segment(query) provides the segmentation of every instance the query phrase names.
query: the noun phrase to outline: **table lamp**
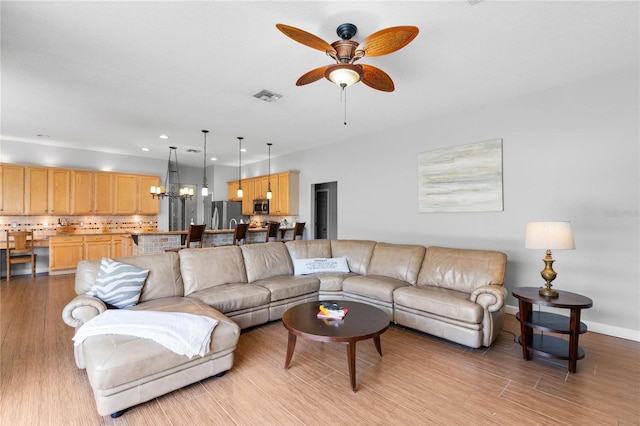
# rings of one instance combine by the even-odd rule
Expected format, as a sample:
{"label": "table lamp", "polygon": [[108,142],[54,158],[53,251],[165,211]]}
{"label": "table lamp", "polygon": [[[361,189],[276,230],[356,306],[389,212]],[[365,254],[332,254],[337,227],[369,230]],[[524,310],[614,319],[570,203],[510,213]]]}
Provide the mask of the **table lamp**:
{"label": "table lamp", "polygon": [[540,288],[539,295],[549,297],[558,297],[558,292],[552,289],[551,282],[555,279],[557,275],[552,266],[554,262],[551,249],[575,249],[574,241],[571,228],[570,222],[528,222],[526,225],[525,248],[532,249],[546,249],[546,255],[543,261],[545,266],[541,273],[542,278],[546,281],[545,287]]}

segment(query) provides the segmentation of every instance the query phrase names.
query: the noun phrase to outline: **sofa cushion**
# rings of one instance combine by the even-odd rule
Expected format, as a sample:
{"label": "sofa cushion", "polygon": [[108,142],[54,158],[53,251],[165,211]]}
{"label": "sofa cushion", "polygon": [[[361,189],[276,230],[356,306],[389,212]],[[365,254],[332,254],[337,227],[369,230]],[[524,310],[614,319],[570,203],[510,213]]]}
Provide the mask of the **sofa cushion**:
{"label": "sofa cushion", "polygon": [[297,240],[287,241],[285,245],[290,255],[291,259],[325,258],[329,258],[332,257],[330,240],[322,239],[318,240]]}
{"label": "sofa cushion", "polygon": [[187,296],[195,292],[208,288],[220,285],[234,283],[246,283],[247,279],[244,262],[241,250],[238,246],[223,246],[221,247],[184,249],[179,251],[180,261],[180,266],[184,284],[184,291]]}
{"label": "sofa cushion", "polygon": [[426,247],[418,245],[412,245],[377,243],[375,247],[367,270],[367,274],[384,276],[404,281],[415,285],[420,267],[424,259]]}
{"label": "sofa cushion", "polygon": [[271,302],[289,299],[319,291],[320,283],[319,279],[312,275],[304,275],[302,276],[280,276],[268,278],[256,281],[253,282],[253,285],[264,287],[270,291],[271,295]]}
{"label": "sofa cushion", "polygon": [[243,254],[248,283],[252,283],[255,281],[283,275],[293,275],[293,265],[288,251],[283,242],[269,242],[271,243],[249,244],[241,246],[242,254]]}
{"label": "sofa cushion", "polygon": [[469,300],[469,294],[448,289],[431,286],[409,286],[396,289],[394,293],[394,304],[403,306],[423,312],[460,321],[474,324],[478,324],[482,321],[484,313],[481,305],[474,303]]}
{"label": "sofa cushion", "polygon": [[196,299],[201,301],[225,314],[245,309],[256,308],[268,304],[272,294],[266,289],[262,287],[245,283],[230,283],[228,284],[221,284],[191,293],[188,297]]}
{"label": "sofa cushion", "polygon": [[368,266],[376,243],[375,241],[361,240],[331,240],[331,255],[334,257],[346,257],[350,271],[362,275],[366,275]]}
{"label": "sofa cushion", "polygon": [[294,275],[306,275],[316,273],[326,272],[345,273],[350,272],[348,266],[345,256],[340,258],[317,258],[293,259]]}
{"label": "sofa cushion", "polygon": [[351,272],[346,273],[319,273],[312,275],[320,280],[320,292],[337,292],[343,290],[343,282],[346,278],[358,275]]}
{"label": "sofa cushion", "polygon": [[98,298],[108,305],[115,307],[120,309],[130,307],[138,303],[141,293],[142,286],[147,278],[149,271],[129,264],[118,262],[108,258],[103,258],[100,267],[95,283],[87,294]]}
{"label": "sofa cushion", "polygon": [[[184,296],[184,290],[182,277],[180,271],[180,262],[178,254],[173,252],[167,252],[163,253],[143,255],[119,258],[114,259],[114,260],[144,269],[149,270],[149,274],[142,290],[139,302],[142,302],[159,298],[180,296]],[[97,260],[83,260],[78,263],[76,271],[75,284],[75,290],[77,294],[86,294],[92,287],[98,275],[100,267],[101,261]]]}
{"label": "sofa cushion", "polygon": [[474,289],[485,285],[494,284],[503,285],[506,269],[506,254],[495,251],[445,248],[441,247],[428,247],[418,276],[417,285],[422,286],[436,286],[466,293],[472,293]]}
{"label": "sofa cushion", "polygon": [[396,279],[383,276],[373,275],[361,276],[358,275],[346,278],[343,282],[343,293],[353,294],[385,302],[392,303],[394,290],[400,287],[409,286],[407,283]]}

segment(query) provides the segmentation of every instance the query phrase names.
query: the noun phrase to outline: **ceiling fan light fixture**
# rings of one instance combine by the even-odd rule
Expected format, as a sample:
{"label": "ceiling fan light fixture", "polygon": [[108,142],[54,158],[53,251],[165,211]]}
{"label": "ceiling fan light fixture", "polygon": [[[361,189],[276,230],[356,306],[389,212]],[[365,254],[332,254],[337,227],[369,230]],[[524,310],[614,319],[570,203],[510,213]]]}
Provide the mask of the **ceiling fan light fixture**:
{"label": "ceiling fan light fixture", "polygon": [[338,64],[328,68],[325,72],[325,77],[332,82],[337,85],[344,88],[358,82],[363,78],[364,74],[362,67],[352,64]]}

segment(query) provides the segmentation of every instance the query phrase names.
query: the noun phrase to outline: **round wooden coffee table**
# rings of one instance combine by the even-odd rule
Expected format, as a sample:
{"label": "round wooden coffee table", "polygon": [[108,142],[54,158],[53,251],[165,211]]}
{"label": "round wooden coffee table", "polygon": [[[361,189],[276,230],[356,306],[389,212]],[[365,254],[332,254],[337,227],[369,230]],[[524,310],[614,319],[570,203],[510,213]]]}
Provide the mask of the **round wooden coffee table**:
{"label": "round wooden coffee table", "polygon": [[380,309],[367,304],[350,301],[326,301],[338,304],[348,309],[348,313],[343,320],[326,320],[315,317],[319,310],[320,301],[314,301],[294,306],[284,313],[282,319],[284,327],[289,331],[287,352],[284,368],[288,370],[295,348],[297,336],[311,340],[326,342],[337,342],[346,343],[348,347],[348,362],[350,379],[352,390],[356,392],[356,372],[355,368],[356,350],[356,342],[362,340],[373,339],[378,352],[382,357],[380,335],[388,329],[390,322],[388,315]]}

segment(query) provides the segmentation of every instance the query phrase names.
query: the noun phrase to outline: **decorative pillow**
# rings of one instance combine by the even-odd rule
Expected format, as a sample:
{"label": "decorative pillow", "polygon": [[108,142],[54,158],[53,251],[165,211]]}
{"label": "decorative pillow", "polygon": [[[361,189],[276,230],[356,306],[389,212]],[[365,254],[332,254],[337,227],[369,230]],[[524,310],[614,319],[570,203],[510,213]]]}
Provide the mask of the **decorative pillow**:
{"label": "decorative pillow", "polygon": [[126,308],[137,304],[141,293],[142,287],[148,275],[149,271],[137,267],[132,265],[122,263],[103,257],[97,278],[91,289],[87,294],[98,298],[107,304],[117,308]]}
{"label": "decorative pillow", "polygon": [[347,273],[349,270],[346,257],[340,257],[336,258],[324,258],[302,259],[293,259],[294,267],[294,275],[302,275],[323,272]]}

